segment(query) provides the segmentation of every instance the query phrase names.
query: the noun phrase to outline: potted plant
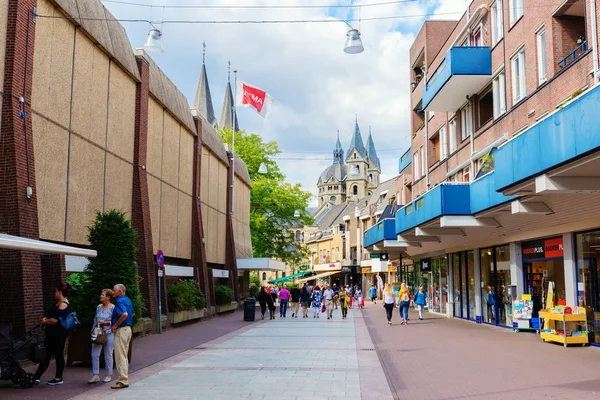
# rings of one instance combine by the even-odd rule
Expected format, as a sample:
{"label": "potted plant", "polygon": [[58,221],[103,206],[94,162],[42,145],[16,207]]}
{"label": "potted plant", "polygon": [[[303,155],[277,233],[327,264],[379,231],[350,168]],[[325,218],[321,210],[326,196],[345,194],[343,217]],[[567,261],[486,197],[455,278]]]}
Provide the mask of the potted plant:
{"label": "potted plant", "polygon": [[167,286],[167,293],[169,309],[169,319],[171,324],[175,324],[186,321],[205,317],[206,301],[204,294],[199,289],[196,280],[181,280],[176,283]]}
{"label": "potted plant", "polygon": [[215,288],[215,295],[216,309],[217,313],[222,313],[237,310],[237,302],[232,301],[233,299],[233,290],[227,286],[223,285],[217,285]]}

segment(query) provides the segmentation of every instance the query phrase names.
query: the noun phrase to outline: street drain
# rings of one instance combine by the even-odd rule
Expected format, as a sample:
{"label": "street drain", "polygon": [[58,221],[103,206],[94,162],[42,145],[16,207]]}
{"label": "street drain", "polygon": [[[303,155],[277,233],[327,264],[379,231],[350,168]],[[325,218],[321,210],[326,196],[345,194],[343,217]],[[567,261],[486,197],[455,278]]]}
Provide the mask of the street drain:
{"label": "street drain", "polygon": [[358,349],[361,351],[375,351],[375,349],[373,348],[367,348],[363,349]]}

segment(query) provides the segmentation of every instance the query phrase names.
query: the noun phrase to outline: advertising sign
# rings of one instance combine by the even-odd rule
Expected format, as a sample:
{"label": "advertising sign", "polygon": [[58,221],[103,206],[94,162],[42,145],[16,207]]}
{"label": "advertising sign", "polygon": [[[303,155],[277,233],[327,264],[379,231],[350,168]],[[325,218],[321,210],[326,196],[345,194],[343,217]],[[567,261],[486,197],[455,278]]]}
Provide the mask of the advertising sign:
{"label": "advertising sign", "polygon": [[522,319],[531,319],[533,310],[533,300],[515,300],[513,304],[513,319],[517,320]]}
{"label": "advertising sign", "polygon": [[523,260],[542,259],[558,258],[563,257],[563,242],[562,237],[558,237],[554,238],[535,240],[522,243],[522,256]]}

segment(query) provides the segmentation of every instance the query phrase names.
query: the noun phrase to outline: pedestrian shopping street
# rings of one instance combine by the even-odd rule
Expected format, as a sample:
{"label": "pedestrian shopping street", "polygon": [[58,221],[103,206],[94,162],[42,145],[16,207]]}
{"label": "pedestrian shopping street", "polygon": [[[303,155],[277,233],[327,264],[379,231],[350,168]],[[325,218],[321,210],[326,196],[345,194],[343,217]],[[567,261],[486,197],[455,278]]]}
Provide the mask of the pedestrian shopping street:
{"label": "pedestrian shopping street", "polygon": [[392,396],[360,312],[355,309],[342,321],[340,309],[334,311],[334,320],[328,320],[323,313],[320,318],[292,318],[289,310],[286,318],[278,318],[273,321],[259,321],[246,327],[130,375],[131,387],[116,392],[103,385],[74,398],[76,399],[167,399],[171,398],[224,400],[235,399],[304,399],[357,400],[361,399],[392,400]]}

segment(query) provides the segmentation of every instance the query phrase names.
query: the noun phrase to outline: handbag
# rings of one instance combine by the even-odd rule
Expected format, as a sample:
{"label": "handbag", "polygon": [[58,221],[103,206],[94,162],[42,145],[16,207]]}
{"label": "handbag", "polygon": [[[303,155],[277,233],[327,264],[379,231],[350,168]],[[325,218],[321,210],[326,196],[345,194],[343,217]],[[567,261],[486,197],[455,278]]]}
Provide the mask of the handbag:
{"label": "handbag", "polygon": [[92,343],[97,344],[105,344],[107,340],[107,336],[105,331],[101,327],[99,323],[98,326],[93,328],[91,332],[91,339]]}
{"label": "handbag", "polygon": [[326,310],[326,306],[323,302],[321,309],[321,311],[323,314]]}
{"label": "handbag", "polygon": [[68,331],[73,331],[76,327],[80,326],[80,321],[78,320],[76,312],[71,312],[65,317],[59,317],[58,319],[62,327]]}

